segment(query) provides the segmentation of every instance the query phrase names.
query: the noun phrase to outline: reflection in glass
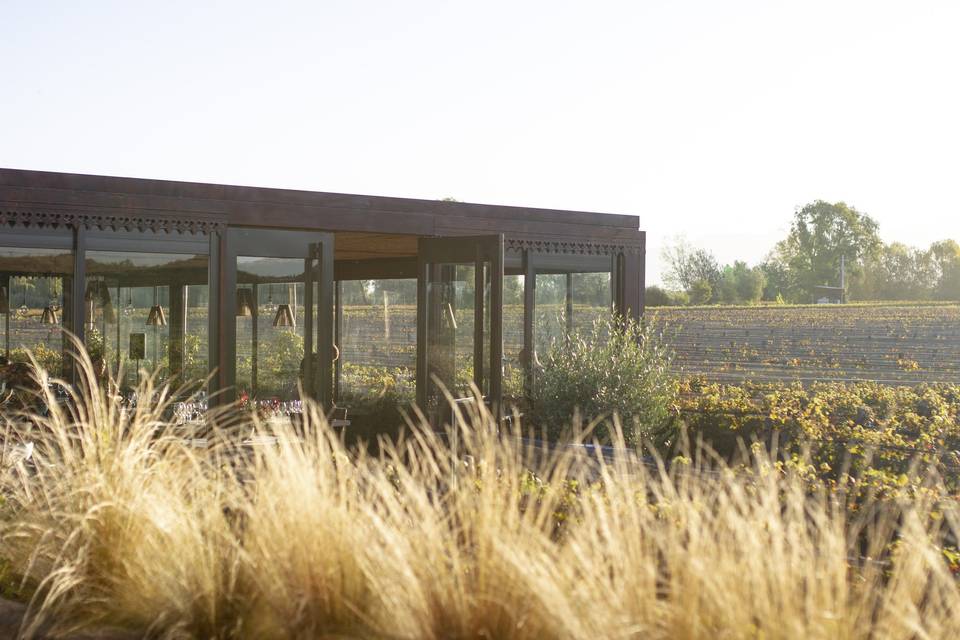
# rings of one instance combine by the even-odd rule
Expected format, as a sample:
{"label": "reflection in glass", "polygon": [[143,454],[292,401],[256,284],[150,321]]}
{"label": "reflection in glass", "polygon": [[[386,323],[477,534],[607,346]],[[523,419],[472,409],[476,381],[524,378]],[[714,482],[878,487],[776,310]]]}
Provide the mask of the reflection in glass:
{"label": "reflection in glass", "polygon": [[[484,346],[489,343],[489,306],[490,288],[488,270],[484,268],[482,307],[486,311],[479,319],[481,323],[479,337],[475,330],[478,318],[476,305],[477,269],[474,264],[458,264],[442,263],[431,265],[427,286],[427,392],[428,409],[434,409],[444,404],[443,387],[456,398],[471,397],[471,383],[479,382],[481,394],[489,394],[489,353],[485,353]],[[482,363],[481,375],[475,376],[474,361]]]}
{"label": "reflection in glass", "polygon": [[415,279],[388,279],[344,281],[338,283],[337,333],[340,355],[337,371],[337,402],[350,408],[351,414],[381,412],[385,413],[415,401],[416,361],[416,301],[417,283]]}
{"label": "reflection in glass", "polygon": [[[309,391],[315,388],[320,374],[314,355],[313,366],[308,370],[305,358],[307,342],[311,344],[311,351],[316,352],[316,307],[318,296],[315,261],[311,261],[311,271],[307,274],[304,259],[247,257],[242,256],[237,258],[236,375],[237,395],[241,402],[253,401],[275,403],[298,400],[300,385]],[[307,331],[312,332],[309,342]]]}
{"label": "reflection in glass", "polygon": [[503,377],[503,395],[505,405],[508,409],[512,406],[520,406],[524,393],[524,368],[525,356],[523,352],[524,338],[523,314],[524,288],[524,277],[520,275],[506,275],[503,281],[503,354],[504,358]]}
{"label": "reflection in glass", "polygon": [[586,329],[592,326],[596,320],[608,317],[612,310],[612,289],[610,272],[570,273],[569,287],[570,295],[570,308],[572,312],[572,326],[581,329]]}
{"label": "reflection in glass", "polygon": [[117,377],[122,390],[136,386],[141,369],[156,373],[158,384],[172,382],[175,387],[188,382],[199,383],[206,378],[208,371],[208,257],[200,255],[139,253],[112,251],[88,251],[86,255],[85,314],[85,342],[99,376],[105,377],[108,370]]}
{"label": "reflection in glass", "polygon": [[29,362],[29,352],[52,376],[64,375],[64,340],[62,329],[64,321],[69,326],[69,315],[64,318],[64,309],[69,306],[69,293],[72,286],[73,258],[70,251],[61,249],[21,248],[0,247],[0,327],[4,361],[16,363]]}
{"label": "reflection in glass", "polygon": [[553,347],[559,344],[571,329],[588,329],[594,321],[611,313],[612,305],[612,293],[610,271],[602,272],[567,273],[540,273],[536,274],[534,335],[537,354],[542,358]]}

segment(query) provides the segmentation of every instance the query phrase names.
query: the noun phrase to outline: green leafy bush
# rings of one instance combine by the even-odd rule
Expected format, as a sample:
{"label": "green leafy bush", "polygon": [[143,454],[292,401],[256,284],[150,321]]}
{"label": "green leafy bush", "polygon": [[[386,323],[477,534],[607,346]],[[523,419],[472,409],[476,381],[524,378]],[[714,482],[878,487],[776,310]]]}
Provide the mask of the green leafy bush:
{"label": "green leafy bush", "polygon": [[415,401],[415,373],[406,368],[344,363],[341,372],[341,382],[340,403],[348,407],[353,412],[368,414],[384,414],[394,420],[398,414],[398,408],[405,408]]}
{"label": "green leafy bush", "polygon": [[647,307],[671,306],[674,302],[670,292],[661,287],[653,285],[646,287],[644,300]]}
{"label": "green leafy bush", "polygon": [[714,294],[713,287],[709,281],[702,279],[694,282],[691,286],[688,292],[690,303],[694,305],[701,305],[709,303],[712,299]]}
{"label": "green leafy bush", "polygon": [[615,413],[621,418],[628,443],[635,445],[645,438],[661,438],[677,393],[678,381],[670,372],[671,355],[658,337],[648,327],[616,317],[605,317],[597,320],[586,330],[574,330],[563,337],[553,341],[538,373],[533,395],[532,418],[536,426],[546,429],[547,436],[558,440],[570,426],[575,412],[584,420],[602,420],[596,433],[601,441],[608,440],[610,420]]}
{"label": "green leafy bush", "polygon": [[268,397],[276,395],[284,395],[293,398],[297,392],[296,386],[299,379],[300,369],[304,356],[304,338],[293,330],[279,330],[271,333],[269,337],[262,342],[258,373],[259,392],[261,397]]}
{"label": "green leafy bush", "polygon": [[10,361],[25,363],[30,362],[30,352],[41,368],[51,373],[51,375],[58,376],[62,375],[62,369],[63,359],[61,351],[52,348],[44,344],[39,343],[30,350],[23,348],[16,348],[11,350]]}

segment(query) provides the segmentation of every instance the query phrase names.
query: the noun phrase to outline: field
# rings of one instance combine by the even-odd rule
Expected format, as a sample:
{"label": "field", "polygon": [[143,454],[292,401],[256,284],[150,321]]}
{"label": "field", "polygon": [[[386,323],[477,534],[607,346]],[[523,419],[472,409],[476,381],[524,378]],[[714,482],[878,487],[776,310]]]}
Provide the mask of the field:
{"label": "field", "polygon": [[676,352],[676,365],[684,374],[701,374],[714,381],[872,381],[895,385],[925,382],[960,382],[960,304],[878,304],[874,305],[845,305],[663,308],[650,310],[650,316],[661,330],[666,341]]}

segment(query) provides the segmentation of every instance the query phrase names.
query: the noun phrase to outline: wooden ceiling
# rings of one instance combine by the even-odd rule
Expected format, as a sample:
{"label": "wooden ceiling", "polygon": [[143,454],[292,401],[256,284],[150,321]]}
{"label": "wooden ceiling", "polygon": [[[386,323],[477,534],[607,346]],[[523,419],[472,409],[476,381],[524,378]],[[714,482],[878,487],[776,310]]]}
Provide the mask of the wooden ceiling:
{"label": "wooden ceiling", "polygon": [[418,236],[414,235],[386,234],[355,232],[336,232],[335,237],[335,260],[359,260],[370,259],[416,257]]}

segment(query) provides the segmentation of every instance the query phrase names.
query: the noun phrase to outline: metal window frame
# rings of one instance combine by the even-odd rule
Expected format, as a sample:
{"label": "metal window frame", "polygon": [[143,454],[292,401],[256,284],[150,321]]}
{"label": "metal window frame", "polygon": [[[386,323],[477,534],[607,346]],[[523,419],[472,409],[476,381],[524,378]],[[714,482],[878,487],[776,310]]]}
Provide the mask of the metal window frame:
{"label": "metal window frame", "polygon": [[[482,382],[482,368],[484,347],[483,334],[483,293],[487,278],[490,285],[490,333],[489,366],[490,376],[488,402],[494,412],[502,411],[502,370],[503,348],[502,319],[503,307],[504,247],[504,234],[479,236],[437,237],[420,238],[418,245],[417,312],[417,403],[422,409],[426,407],[429,387],[428,370],[428,338],[430,330],[428,308],[428,285],[431,267],[440,264],[475,264],[474,368],[475,382]],[[489,264],[489,276],[485,275],[484,264]]]}
{"label": "metal window frame", "polygon": [[[320,271],[317,301],[312,300],[312,287],[306,287],[304,305],[316,306],[317,357],[321,363],[331,363],[334,337],[334,235],[328,232],[244,227],[229,227],[220,237],[218,253],[219,277],[217,312],[210,315],[219,317],[217,336],[218,351],[216,375],[217,403],[228,404],[236,401],[236,312],[237,258],[243,256],[317,261]],[[333,366],[320,366],[320,379],[316,382],[317,400],[324,406],[330,406],[333,400]],[[304,328],[305,339],[304,343],[305,357],[313,352],[313,319],[308,313]],[[313,367],[308,366],[306,371],[311,372]]]}

